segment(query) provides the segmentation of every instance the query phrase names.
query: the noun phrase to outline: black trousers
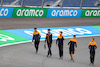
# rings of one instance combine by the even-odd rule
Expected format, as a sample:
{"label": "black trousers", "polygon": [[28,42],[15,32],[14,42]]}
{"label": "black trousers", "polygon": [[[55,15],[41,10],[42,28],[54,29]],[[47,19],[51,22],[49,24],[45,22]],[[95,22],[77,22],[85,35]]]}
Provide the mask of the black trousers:
{"label": "black trousers", "polygon": [[62,57],[63,57],[63,45],[58,45],[59,51],[59,56]]}
{"label": "black trousers", "polygon": [[47,43],[48,47],[48,55],[52,55],[51,48],[51,44],[49,43]]}
{"label": "black trousers", "polygon": [[34,43],[36,51],[37,52],[38,52],[39,44],[40,41],[35,41]]}
{"label": "black trousers", "polygon": [[94,63],[95,55],[95,51],[90,51],[90,62],[93,63]]}
{"label": "black trousers", "polygon": [[69,54],[74,54],[75,50],[71,48],[69,48]]}

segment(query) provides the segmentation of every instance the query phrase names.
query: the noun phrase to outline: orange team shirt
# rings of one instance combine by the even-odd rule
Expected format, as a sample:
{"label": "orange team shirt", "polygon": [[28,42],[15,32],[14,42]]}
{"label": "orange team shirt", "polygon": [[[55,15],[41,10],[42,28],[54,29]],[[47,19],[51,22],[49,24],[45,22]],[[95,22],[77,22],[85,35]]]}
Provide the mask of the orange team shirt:
{"label": "orange team shirt", "polygon": [[58,44],[64,45],[63,44],[64,36],[58,36],[56,41],[56,45],[58,40]]}
{"label": "orange team shirt", "polygon": [[70,39],[69,42],[72,41],[76,43],[77,45],[77,40],[75,39]]}
{"label": "orange team shirt", "polygon": [[33,35],[34,38],[34,35],[40,34],[38,35],[41,36],[40,32],[36,31],[36,33],[34,30]]}
{"label": "orange team shirt", "polygon": [[95,42],[90,42],[89,45],[90,47],[90,45],[93,46],[95,45],[97,48],[97,43]]}
{"label": "orange team shirt", "polygon": [[62,37],[63,37],[64,40],[64,36],[60,36],[58,36],[57,39],[62,39]]}

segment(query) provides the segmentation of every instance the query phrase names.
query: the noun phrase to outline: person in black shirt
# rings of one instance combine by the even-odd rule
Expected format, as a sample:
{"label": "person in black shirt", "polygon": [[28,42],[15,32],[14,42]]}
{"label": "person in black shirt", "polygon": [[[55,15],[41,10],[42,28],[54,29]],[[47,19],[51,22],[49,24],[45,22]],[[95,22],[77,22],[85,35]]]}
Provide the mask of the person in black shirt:
{"label": "person in black shirt", "polygon": [[46,34],[45,43],[44,45],[46,45],[46,40],[47,42],[48,47],[48,51],[47,58],[49,55],[52,56],[51,48],[52,44],[52,33],[50,33],[50,29],[48,29],[48,33]]}
{"label": "person in black shirt", "polygon": [[90,62],[92,63],[89,63],[94,65],[95,53],[97,47],[97,43],[94,41],[94,38],[91,38],[91,42],[89,42],[89,47],[88,45],[90,52]]}
{"label": "person in black shirt", "polygon": [[[74,35],[73,38],[70,39],[68,43],[67,48],[69,47],[69,52],[70,56],[72,61],[74,62],[74,53],[76,49],[77,51],[77,44],[76,35]],[[70,45],[71,46],[69,46],[69,45]]]}
{"label": "person in black shirt", "polygon": [[60,31],[60,35],[57,37],[56,42],[56,46],[58,46],[59,50],[59,55],[62,60],[63,58],[63,44],[64,36],[61,34],[64,32]]}

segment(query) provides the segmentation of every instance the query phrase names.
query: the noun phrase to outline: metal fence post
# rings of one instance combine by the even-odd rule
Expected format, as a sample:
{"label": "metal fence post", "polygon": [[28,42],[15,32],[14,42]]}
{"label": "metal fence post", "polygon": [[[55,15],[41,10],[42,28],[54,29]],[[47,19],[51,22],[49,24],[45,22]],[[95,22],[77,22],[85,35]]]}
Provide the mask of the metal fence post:
{"label": "metal fence post", "polygon": [[24,1],[25,0],[22,0],[21,7],[23,7]]}
{"label": "metal fence post", "polygon": [[80,10],[81,8],[82,10],[83,0],[81,0],[80,6]]}
{"label": "metal fence post", "polygon": [[61,7],[62,9],[64,1],[64,0],[62,0]]}
{"label": "metal fence post", "polygon": [[42,9],[44,5],[44,1],[46,0],[42,0]]}
{"label": "metal fence post", "polygon": [[1,8],[3,5],[3,1],[5,0],[1,0]]}

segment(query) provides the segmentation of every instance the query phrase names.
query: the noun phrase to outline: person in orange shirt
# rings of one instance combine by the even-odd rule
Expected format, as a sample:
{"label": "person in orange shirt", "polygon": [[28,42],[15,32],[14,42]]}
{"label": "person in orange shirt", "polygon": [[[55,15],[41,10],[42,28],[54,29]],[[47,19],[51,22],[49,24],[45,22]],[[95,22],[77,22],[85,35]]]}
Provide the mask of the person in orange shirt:
{"label": "person in orange shirt", "polygon": [[[70,39],[68,43],[67,48],[69,47],[69,53],[71,58],[71,61],[75,62],[74,61],[74,53],[76,49],[77,51],[77,42],[76,38],[75,40],[76,36],[75,34],[72,39]],[[71,46],[69,46],[69,45],[70,45]]]}
{"label": "person in orange shirt", "polygon": [[[33,36],[32,40],[32,44],[36,45],[35,46],[36,50],[36,54],[37,54],[39,46],[39,42],[40,42],[41,35],[37,30],[37,28],[34,28]],[[34,42],[35,43],[33,43],[33,42]]]}
{"label": "person in orange shirt", "polygon": [[63,44],[64,36],[61,34],[64,32],[61,31],[59,36],[57,37],[56,42],[56,47],[57,45],[59,49],[59,53],[60,59],[63,59]]}
{"label": "person in orange shirt", "polygon": [[95,41],[94,43],[94,38],[91,38],[91,42],[89,42],[89,47],[88,45],[90,52],[90,64],[94,65],[95,53],[95,49],[96,51],[97,45]]}

